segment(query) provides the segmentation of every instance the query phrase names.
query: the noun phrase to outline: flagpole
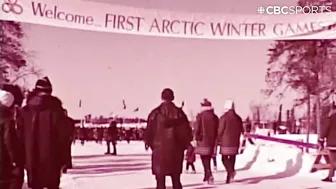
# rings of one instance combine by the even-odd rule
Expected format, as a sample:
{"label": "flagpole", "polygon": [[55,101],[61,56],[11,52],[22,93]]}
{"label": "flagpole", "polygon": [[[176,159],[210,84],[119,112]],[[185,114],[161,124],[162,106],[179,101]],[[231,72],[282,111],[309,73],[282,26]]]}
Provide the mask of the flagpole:
{"label": "flagpole", "polygon": [[125,122],[125,117],[126,109],[127,109],[125,100],[123,98],[123,110],[124,112],[122,116],[124,116],[122,118],[122,122],[121,126],[123,127],[123,126]]}
{"label": "flagpole", "polygon": [[82,101],[81,98],[79,102],[79,106],[81,117],[80,115],[81,119],[81,127],[84,127],[85,117],[84,113],[83,112],[82,105]]}
{"label": "flagpole", "polygon": [[137,128],[140,128],[140,121],[139,112],[139,108],[138,106],[135,110],[136,114],[136,118],[138,119],[137,124]]}
{"label": "flagpole", "polygon": [[140,122],[141,124],[139,113],[139,109],[137,112],[138,123],[138,127],[141,128]]}

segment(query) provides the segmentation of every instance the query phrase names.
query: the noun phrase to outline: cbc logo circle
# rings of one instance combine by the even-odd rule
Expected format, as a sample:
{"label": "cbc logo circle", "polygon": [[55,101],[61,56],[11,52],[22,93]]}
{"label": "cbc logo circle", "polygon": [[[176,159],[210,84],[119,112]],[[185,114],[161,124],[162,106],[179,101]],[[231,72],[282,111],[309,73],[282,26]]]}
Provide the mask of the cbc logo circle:
{"label": "cbc logo circle", "polygon": [[23,8],[22,6],[18,4],[18,0],[4,0],[4,1],[1,8],[2,8],[2,11],[6,13],[13,13],[18,15],[22,13],[23,12]]}

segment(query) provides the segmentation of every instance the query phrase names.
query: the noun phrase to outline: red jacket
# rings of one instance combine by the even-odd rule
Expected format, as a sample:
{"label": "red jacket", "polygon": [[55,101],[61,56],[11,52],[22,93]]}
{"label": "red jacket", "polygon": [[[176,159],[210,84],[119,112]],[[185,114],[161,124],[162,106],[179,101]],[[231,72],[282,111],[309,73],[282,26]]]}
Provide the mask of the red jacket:
{"label": "red jacket", "polygon": [[191,144],[187,149],[186,156],[185,158],[187,162],[192,163],[194,163],[196,160],[195,149]]}

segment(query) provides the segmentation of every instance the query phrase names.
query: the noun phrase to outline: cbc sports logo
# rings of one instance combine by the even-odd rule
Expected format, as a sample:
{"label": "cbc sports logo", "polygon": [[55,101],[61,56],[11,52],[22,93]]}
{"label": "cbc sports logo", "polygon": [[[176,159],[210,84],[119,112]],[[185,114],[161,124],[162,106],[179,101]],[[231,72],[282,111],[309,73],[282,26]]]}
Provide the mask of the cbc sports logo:
{"label": "cbc sports logo", "polygon": [[257,9],[257,13],[260,14],[274,15],[285,14],[283,15],[291,14],[289,15],[298,14],[311,14],[324,13],[328,13],[332,12],[332,10],[331,6],[265,6],[267,7],[262,6],[258,6]]}
{"label": "cbc sports logo", "polygon": [[22,14],[23,10],[23,7],[22,6],[18,4],[18,0],[3,0],[3,2],[1,8],[3,12],[8,13],[12,13],[18,15]]}

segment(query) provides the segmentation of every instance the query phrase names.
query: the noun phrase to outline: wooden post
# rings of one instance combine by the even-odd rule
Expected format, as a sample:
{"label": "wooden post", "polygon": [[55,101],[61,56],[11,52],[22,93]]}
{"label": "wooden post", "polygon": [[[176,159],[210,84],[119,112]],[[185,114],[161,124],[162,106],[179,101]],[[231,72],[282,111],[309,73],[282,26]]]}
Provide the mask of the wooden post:
{"label": "wooden post", "polygon": [[[310,94],[308,94],[307,109],[307,122],[306,127],[307,129],[306,142],[309,143],[310,127],[311,129],[310,123],[311,125],[311,105]],[[309,148],[306,148],[305,152],[306,151],[307,154],[309,152]]]}
{"label": "wooden post", "polygon": [[316,117],[317,131],[317,135],[320,136],[321,128],[321,107],[320,98],[319,94],[316,94],[315,96],[316,112]]}

